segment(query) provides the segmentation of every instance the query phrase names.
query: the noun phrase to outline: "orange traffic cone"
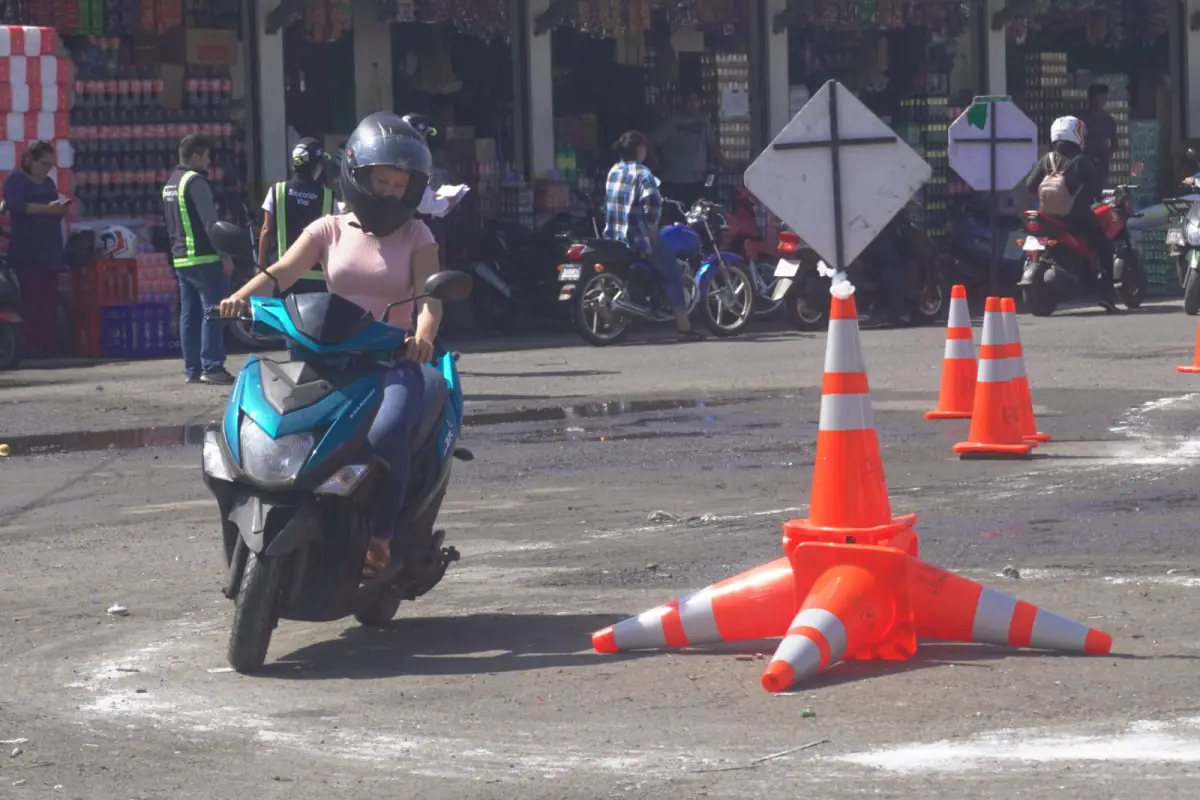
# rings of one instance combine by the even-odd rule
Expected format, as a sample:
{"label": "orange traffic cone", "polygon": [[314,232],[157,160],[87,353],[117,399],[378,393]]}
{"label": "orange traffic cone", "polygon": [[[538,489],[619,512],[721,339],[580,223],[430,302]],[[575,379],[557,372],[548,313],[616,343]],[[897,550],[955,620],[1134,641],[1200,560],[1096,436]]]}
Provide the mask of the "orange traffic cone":
{"label": "orange traffic cone", "polygon": [[796,610],[795,579],[788,559],[780,558],[686,596],[595,632],[592,639],[596,652],[609,653],[641,649],[676,648],[721,642],[745,641],[783,636]]}
{"label": "orange traffic cone", "polygon": [[819,425],[808,519],[793,519],[784,524],[784,550],[787,555],[795,545],[805,540],[840,543],[885,544],[916,554],[916,537],[912,530],[916,514],[893,518],[875,427],[867,377],[861,347],[856,307],[852,294],[844,298],[832,295],[826,353]]}
{"label": "orange traffic cone", "polygon": [[1001,645],[1015,647],[1068,651],[1099,655],[1110,653],[1112,645],[1111,635],[1032,605],[930,564],[911,558],[910,566],[912,600],[918,636],[945,641]]}
{"label": "orange traffic cone", "polygon": [[762,687],[773,692],[781,691],[843,660],[877,658],[900,661],[911,657],[917,648],[913,609],[909,600],[908,555],[889,547],[804,543],[797,546],[792,557],[793,568],[797,570],[797,586],[805,583],[804,572],[816,573],[802,605],[762,677]]}
{"label": "orange traffic cone", "polygon": [[986,304],[975,399],[968,440],[954,445],[953,451],[962,457],[1026,456],[1034,445],[1023,440],[1020,428],[1020,417],[1008,367],[1008,351],[1001,299],[997,297],[988,297]]}
{"label": "orange traffic cone", "polygon": [[1198,325],[1193,364],[1188,366],[1179,366],[1175,369],[1178,373],[1191,374],[1200,374],[1200,325]]}
{"label": "orange traffic cone", "polygon": [[938,405],[936,409],[926,412],[925,418],[930,420],[949,419],[966,419],[972,416],[977,375],[976,357],[965,285],[956,285],[952,288]]}
{"label": "orange traffic cone", "polygon": [[1019,423],[1023,439],[1030,442],[1047,442],[1051,440],[1051,435],[1038,431],[1031,396],[1019,330],[1019,322],[1017,318],[1015,299],[1006,297],[1001,300],[1007,336],[1010,370],[1020,418]]}

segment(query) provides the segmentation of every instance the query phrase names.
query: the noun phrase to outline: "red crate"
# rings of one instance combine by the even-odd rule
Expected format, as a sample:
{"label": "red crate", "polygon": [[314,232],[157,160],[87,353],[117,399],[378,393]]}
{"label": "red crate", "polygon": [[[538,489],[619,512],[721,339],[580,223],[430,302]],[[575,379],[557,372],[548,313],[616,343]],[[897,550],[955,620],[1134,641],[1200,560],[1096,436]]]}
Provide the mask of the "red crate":
{"label": "red crate", "polygon": [[108,306],[135,304],[138,300],[137,262],[134,258],[117,260],[95,261],[87,267],[72,273],[72,299],[76,315],[82,315]]}

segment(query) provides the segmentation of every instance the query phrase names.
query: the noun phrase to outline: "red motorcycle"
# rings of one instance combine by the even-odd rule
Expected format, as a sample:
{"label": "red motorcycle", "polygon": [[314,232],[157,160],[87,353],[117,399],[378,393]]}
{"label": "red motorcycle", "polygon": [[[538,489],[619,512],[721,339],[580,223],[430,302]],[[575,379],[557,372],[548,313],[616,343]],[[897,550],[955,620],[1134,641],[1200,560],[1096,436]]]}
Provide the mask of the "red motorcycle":
{"label": "red motorcycle", "polygon": [[[1019,242],[1026,256],[1021,279],[1018,283],[1026,307],[1034,316],[1050,316],[1063,301],[1096,292],[1099,276],[1096,255],[1083,237],[1069,231],[1064,219],[1047,215],[1036,209],[1024,212],[1024,226],[1029,235]],[[1130,309],[1140,307],[1147,293],[1147,276],[1138,251],[1133,246],[1125,223],[1133,216],[1132,193],[1136,185],[1120,185],[1116,189],[1104,191],[1102,201],[1092,209],[1114,247],[1113,283],[1119,298]]]}
{"label": "red motorcycle", "polygon": [[727,228],[725,232],[723,249],[743,256],[746,261],[746,271],[752,281],[754,296],[754,318],[759,320],[771,317],[783,306],[784,299],[774,300],[773,295],[777,280],[774,275],[780,256],[777,249],[767,244],[755,213],[756,201],[752,194],[742,186],[734,192],[731,209],[726,215]]}

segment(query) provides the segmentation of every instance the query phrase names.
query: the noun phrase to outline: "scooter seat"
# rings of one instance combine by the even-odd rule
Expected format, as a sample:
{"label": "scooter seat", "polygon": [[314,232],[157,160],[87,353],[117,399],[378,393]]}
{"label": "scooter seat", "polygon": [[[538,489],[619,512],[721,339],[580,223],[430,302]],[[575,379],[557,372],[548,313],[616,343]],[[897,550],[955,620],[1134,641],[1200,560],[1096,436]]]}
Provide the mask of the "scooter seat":
{"label": "scooter seat", "polygon": [[418,422],[413,428],[410,442],[414,451],[431,437],[437,434],[437,427],[442,420],[445,407],[450,395],[450,389],[441,371],[424,363],[421,367],[424,384],[424,393],[422,413]]}

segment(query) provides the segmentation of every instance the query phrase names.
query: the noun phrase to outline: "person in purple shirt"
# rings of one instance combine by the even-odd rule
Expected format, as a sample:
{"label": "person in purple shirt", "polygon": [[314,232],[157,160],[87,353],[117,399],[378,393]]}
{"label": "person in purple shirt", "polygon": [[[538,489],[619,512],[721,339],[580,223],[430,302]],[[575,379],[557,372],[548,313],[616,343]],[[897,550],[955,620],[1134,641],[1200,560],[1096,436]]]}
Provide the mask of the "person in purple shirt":
{"label": "person in purple shirt", "polygon": [[11,233],[7,261],[17,274],[21,285],[27,343],[31,356],[52,355],[56,342],[57,296],[59,274],[64,268],[63,219],[68,212],[69,200],[60,199],[57,187],[48,174],[56,166],[55,149],[50,143],[38,140],[31,143],[21,162],[21,169],[13,172],[4,183],[3,198],[11,220]]}

